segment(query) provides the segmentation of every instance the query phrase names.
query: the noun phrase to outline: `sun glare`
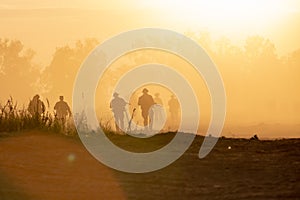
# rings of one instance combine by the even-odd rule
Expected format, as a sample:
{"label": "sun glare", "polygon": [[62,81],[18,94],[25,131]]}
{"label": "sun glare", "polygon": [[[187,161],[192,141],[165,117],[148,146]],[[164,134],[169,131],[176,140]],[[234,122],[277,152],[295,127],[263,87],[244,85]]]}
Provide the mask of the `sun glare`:
{"label": "sun glare", "polygon": [[191,25],[195,26],[200,25],[222,28],[228,27],[229,28],[241,28],[246,27],[250,28],[254,27],[261,28],[264,26],[269,26],[284,18],[286,14],[297,11],[287,1],[277,0],[253,0],[249,1],[233,0],[220,1],[218,0],[188,0],[190,1],[182,0],[166,0],[162,1],[158,0],[153,0],[151,1],[143,1],[144,6],[155,9],[156,11],[163,12],[164,16],[168,16],[173,19],[176,19],[181,21],[185,21]]}

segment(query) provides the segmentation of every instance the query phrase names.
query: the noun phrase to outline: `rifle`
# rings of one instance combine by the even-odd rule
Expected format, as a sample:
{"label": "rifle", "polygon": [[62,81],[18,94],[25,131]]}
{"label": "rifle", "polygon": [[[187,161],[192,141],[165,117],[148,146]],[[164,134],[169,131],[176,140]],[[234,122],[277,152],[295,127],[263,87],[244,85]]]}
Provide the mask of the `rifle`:
{"label": "rifle", "polygon": [[128,123],[128,125],[127,132],[131,131],[131,125],[134,115],[134,114],[136,110],[136,108],[134,108],[130,119]]}

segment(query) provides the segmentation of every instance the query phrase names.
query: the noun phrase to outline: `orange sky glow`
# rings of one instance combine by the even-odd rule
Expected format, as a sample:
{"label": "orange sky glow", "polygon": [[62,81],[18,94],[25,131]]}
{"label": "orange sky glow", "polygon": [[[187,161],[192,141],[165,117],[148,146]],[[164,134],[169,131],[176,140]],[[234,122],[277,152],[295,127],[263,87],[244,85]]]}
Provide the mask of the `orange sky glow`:
{"label": "orange sky glow", "polygon": [[[228,101],[227,116],[225,129],[227,134],[231,136],[240,134],[243,130],[246,136],[263,130],[267,133],[263,137],[300,137],[300,96],[297,90],[299,82],[299,67],[291,66],[298,61],[297,53],[291,54],[300,49],[300,0],[252,0],[247,1],[235,0],[220,1],[216,0],[114,0],[110,1],[98,0],[45,0],[41,1],[35,0],[0,0],[0,39],[20,40],[26,49],[30,48],[36,53],[33,60],[37,68],[42,72],[47,69],[52,72],[50,66],[59,66],[66,75],[62,78],[53,79],[62,85],[58,90],[47,93],[45,87],[41,91],[42,96],[53,95],[48,98],[52,101],[57,100],[57,96],[63,93],[67,102],[72,103],[72,85],[78,68],[85,57],[95,47],[91,44],[81,56],[76,66],[71,69],[66,66],[64,59],[53,62],[57,49],[69,45],[70,49],[75,48],[78,40],[84,40],[88,38],[94,38],[99,42],[125,31],[147,27],[163,28],[173,30],[191,37],[202,45],[212,57],[217,65],[224,80]],[[193,76],[193,71],[188,64],[171,55],[166,62],[164,53],[144,51],[156,58],[156,62],[172,65],[192,82],[197,96],[201,101],[203,117],[200,126],[199,132],[203,133],[208,126],[211,106],[209,102],[209,95],[201,77]],[[114,62],[99,83],[116,84],[116,80],[124,74],[122,70],[115,74],[111,72],[128,61],[128,55]],[[253,64],[242,59],[251,57],[257,41],[263,41],[267,53],[274,49],[274,55],[263,55],[259,63],[250,59]],[[110,112],[109,107],[110,95],[104,97],[100,96],[106,90],[99,84],[97,92],[97,103],[101,99],[105,103],[96,105],[106,113]],[[2,79],[0,90],[0,103],[10,95],[6,86],[16,84],[14,78]],[[11,94],[25,103],[33,94],[24,94],[22,88]],[[277,129],[284,130],[286,126],[278,128],[279,124],[289,125],[286,135],[281,131],[273,131]],[[273,128],[265,127],[265,123],[278,124]],[[141,62],[136,62],[135,66],[146,62],[148,58],[144,58]],[[0,56],[0,75],[6,74],[1,68],[1,53]],[[61,84],[63,78],[70,80],[67,84]],[[131,70],[134,66],[127,66],[123,70]],[[248,129],[238,129],[246,124]],[[289,67],[281,69],[281,64]],[[221,52],[224,47],[228,53]],[[266,38],[261,40],[255,36]],[[280,64],[274,63],[280,59]],[[135,97],[139,94],[136,90]],[[111,117],[111,113],[105,117]],[[235,128],[229,128],[234,124]]]}

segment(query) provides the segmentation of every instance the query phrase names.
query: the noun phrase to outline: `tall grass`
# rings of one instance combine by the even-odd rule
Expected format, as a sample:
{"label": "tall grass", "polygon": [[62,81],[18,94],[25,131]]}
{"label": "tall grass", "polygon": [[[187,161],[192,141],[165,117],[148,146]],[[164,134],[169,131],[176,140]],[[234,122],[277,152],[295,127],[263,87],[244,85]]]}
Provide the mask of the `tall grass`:
{"label": "tall grass", "polygon": [[58,119],[56,118],[54,112],[53,114],[48,111],[43,112],[41,115],[31,115],[28,111],[26,107],[24,106],[20,109],[17,104],[11,96],[5,104],[0,104],[0,136],[5,132],[16,132],[26,130],[39,129],[37,130],[50,131],[60,133],[71,136],[76,136],[77,134],[75,126],[72,119],[70,119],[64,124]]}
{"label": "tall grass", "polygon": [[[52,114],[50,111],[49,101],[47,100],[48,107],[48,111],[43,112],[41,115],[33,115],[28,111],[27,106],[23,105],[21,109],[12,97],[11,97],[3,104],[0,103],[0,136],[6,135],[6,133],[17,132],[28,130],[39,130],[53,132],[63,134],[69,136],[78,136],[75,124],[76,123],[79,130],[83,132],[89,132],[89,129],[87,125],[87,121],[85,113],[75,113],[74,117],[67,119],[64,125],[61,120],[57,119],[54,112]],[[111,134],[115,133],[111,127],[110,120],[101,119],[99,125],[103,132],[107,134]]]}

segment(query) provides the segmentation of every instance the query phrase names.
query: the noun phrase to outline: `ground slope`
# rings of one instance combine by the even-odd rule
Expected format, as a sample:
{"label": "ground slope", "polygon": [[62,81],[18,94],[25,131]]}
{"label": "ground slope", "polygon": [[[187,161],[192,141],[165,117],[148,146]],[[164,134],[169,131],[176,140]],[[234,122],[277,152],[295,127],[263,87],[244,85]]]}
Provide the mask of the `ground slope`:
{"label": "ground slope", "polygon": [[[57,134],[32,131],[18,134],[14,136],[0,138],[0,199],[140,199],[300,199],[300,192],[300,139],[279,140],[271,141],[252,141],[241,139],[220,139],[212,152],[205,158],[200,160],[197,156],[203,137],[197,137],[190,149],[178,160],[171,165],[161,170],[145,174],[131,174],[115,171],[101,164],[90,155],[78,139],[68,138]],[[128,146],[137,150],[148,145],[150,149],[172,139],[172,133],[158,136],[139,146],[137,141],[125,136],[114,137],[115,142],[122,146]]]}

